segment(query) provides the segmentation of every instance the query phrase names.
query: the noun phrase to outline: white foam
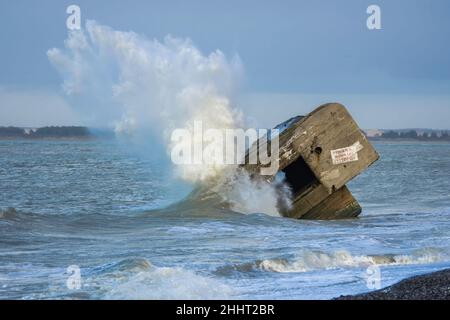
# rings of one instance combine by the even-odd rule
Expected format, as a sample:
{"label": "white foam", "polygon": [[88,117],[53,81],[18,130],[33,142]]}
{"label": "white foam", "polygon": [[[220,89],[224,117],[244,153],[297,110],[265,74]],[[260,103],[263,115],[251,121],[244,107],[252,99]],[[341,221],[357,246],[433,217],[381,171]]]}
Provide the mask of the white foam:
{"label": "white foam", "polygon": [[269,183],[260,179],[251,180],[249,174],[243,171],[238,171],[235,175],[231,176],[229,182],[223,185],[219,185],[220,189],[216,191],[222,198],[224,202],[228,202],[232,210],[245,214],[254,213],[262,213],[273,216],[280,217],[279,208],[279,201],[283,201],[289,205],[291,201],[291,193],[288,187],[279,183]]}
{"label": "white foam", "polygon": [[132,300],[146,299],[226,299],[230,297],[233,292],[231,288],[217,280],[209,277],[199,275],[187,270],[180,268],[158,267],[153,266],[147,270],[138,272],[128,277],[103,286],[106,291],[105,299],[134,299]]}
{"label": "white foam", "polygon": [[284,259],[269,259],[261,261],[258,265],[263,270],[275,272],[304,272],[325,269],[330,269],[346,267],[367,267],[371,265],[394,265],[417,264],[425,264],[437,262],[443,259],[442,255],[439,251],[432,249],[425,249],[416,252],[410,255],[353,255],[349,252],[345,250],[340,250],[330,253],[306,250],[302,251],[299,256],[291,261]]}
{"label": "white foam", "polygon": [[[229,60],[219,49],[205,56],[190,40],[168,36],[162,42],[131,32],[117,31],[92,21],[87,21],[85,29],[70,31],[64,49],[53,48],[48,51],[48,58],[61,74],[64,80],[63,87],[68,96],[73,99],[74,104],[90,125],[115,125],[115,129],[118,134],[133,135],[138,131],[150,128],[164,141],[170,151],[171,147],[170,136],[174,129],[181,128],[192,130],[194,121],[202,121],[204,130],[211,128],[220,129],[233,128],[240,124],[241,120],[240,112],[232,106],[233,95],[242,73],[242,66],[237,56]],[[178,166],[180,174],[184,179],[191,181],[200,181],[216,175],[223,166],[215,164]]]}
{"label": "white foam", "polygon": [[[233,99],[235,88],[240,81],[242,73],[242,66],[238,57],[229,60],[219,49],[205,56],[190,40],[168,36],[162,41],[148,39],[144,36],[131,32],[117,31],[89,20],[84,29],[70,31],[63,49],[51,48],[47,54],[49,59],[61,74],[64,80],[63,88],[80,112],[91,125],[109,125],[113,123],[118,134],[129,136],[152,128],[167,147],[169,155],[175,143],[169,140],[174,129],[182,128],[194,132],[194,121],[201,121],[203,130],[214,129],[228,129],[243,127],[241,112],[234,107]],[[268,184],[251,180],[244,174],[237,177],[232,176],[232,187],[222,189],[220,183],[216,190],[231,206],[236,212],[251,213],[265,213],[274,216],[278,215],[277,203],[278,199],[277,190],[282,190]],[[236,169],[225,164],[213,162],[209,163],[178,165],[176,169],[180,177],[192,183],[203,183],[217,180]],[[180,142],[196,145],[202,137],[198,135],[191,135],[193,141]]]}

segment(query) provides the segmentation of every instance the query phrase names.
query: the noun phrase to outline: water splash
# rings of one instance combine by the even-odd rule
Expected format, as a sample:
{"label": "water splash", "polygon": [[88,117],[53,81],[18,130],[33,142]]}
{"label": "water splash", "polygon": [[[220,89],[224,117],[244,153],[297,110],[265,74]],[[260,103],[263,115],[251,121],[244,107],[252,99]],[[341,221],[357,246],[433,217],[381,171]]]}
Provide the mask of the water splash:
{"label": "water splash", "polygon": [[[113,125],[118,135],[132,136],[146,131],[150,128],[159,137],[169,153],[173,146],[169,136],[174,129],[183,128],[192,132],[194,121],[202,121],[203,130],[214,129],[231,129],[243,126],[243,116],[241,111],[234,107],[234,97],[236,89],[239,85],[243,70],[239,57],[228,59],[219,49],[205,56],[190,40],[168,36],[162,41],[152,40],[132,32],[117,31],[92,21],[87,21],[85,29],[70,31],[63,49],[54,48],[47,51],[48,58],[60,73],[63,78],[63,89],[90,125]],[[273,185],[252,180],[246,174],[236,175],[236,166],[216,163],[202,163],[175,167],[179,176],[186,181],[207,185],[236,211],[245,213],[256,212],[278,215],[279,193],[286,191],[286,196],[280,197],[284,203],[289,198],[288,190]],[[227,183],[221,183],[225,175]],[[190,141],[193,145],[199,141]]]}
{"label": "water splash", "polygon": [[[149,128],[163,141],[169,151],[171,149],[170,134],[175,128],[185,128],[191,131],[194,121],[202,121],[205,130],[212,128],[218,129],[233,128],[242,124],[241,114],[233,105],[233,95],[242,73],[242,66],[237,56],[229,60],[219,49],[205,56],[190,40],[168,36],[161,42],[130,32],[117,31],[92,21],[87,21],[85,29],[70,31],[63,49],[54,48],[47,51],[48,58],[64,78],[63,89],[83,116],[88,124],[99,126],[114,126],[116,133],[130,135],[136,134]],[[195,182],[207,179],[217,174],[217,166],[204,164],[200,166],[182,166],[180,174],[184,179]]]}
{"label": "water splash", "polygon": [[260,261],[256,264],[258,269],[274,272],[305,272],[315,270],[340,268],[365,267],[373,265],[377,265],[381,266],[386,265],[426,264],[438,262],[444,259],[443,253],[438,250],[432,248],[428,248],[406,255],[387,254],[379,255],[355,255],[345,250],[340,250],[330,253],[319,251],[315,251],[305,250],[300,253],[298,257],[292,260],[284,259],[268,259]]}

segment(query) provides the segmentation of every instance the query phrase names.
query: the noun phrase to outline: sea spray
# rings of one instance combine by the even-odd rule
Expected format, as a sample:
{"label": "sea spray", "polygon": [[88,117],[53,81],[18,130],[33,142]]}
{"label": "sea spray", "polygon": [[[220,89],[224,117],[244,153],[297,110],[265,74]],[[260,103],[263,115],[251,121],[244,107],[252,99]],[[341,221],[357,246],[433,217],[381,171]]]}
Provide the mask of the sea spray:
{"label": "sea spray", "polygon": [[213,183],[209,193],[218,195],[223,203],[228,205],[233,210],[242,213],[264,213],[273,216],[280,216],[286,209],[290,208],[292,196],[290,188],[282,181],[268,181],[260,177],[255,178],[251,177],[250,173],[243,169],[238,169],[221,177],[225,177],[219,182]]}
{"label": "sea spray", "polygon": [[[167,36],[163,42],[148,39],[132,32],[117,31],[88,20],[85,29],[70,31],[64,49],[51,48],[47,54],[51,62],[61,74],[64,80],[63,89],[90,125],[114,125],[115,133],[134,133],[149,127],[155,131],[169,148],[170,133],[177,128],[190,128],[194,120],[202,121],[205,128],[233,128],[241,124],[241,116],[238,110],[232,107],[233,93],[241,75],[241,64],[237,56],[229,62],[221,51],[216,51],[207,56],[202,54],[189,39],[183,39]],[[198,172],[192,172],[191,180],[202,179]]]}
{"label": "sea spray", "polygon": [[[84,29],[70,31],[63,49],[51,48],[47,53],[49,59],[63,77],[63,89],[89,125],[102,126],[113,126],[118,135],[132,136],[151,128],[170,152],[173,146],[170,136],[175,129],[182,128],[192,131],[195,121],[201,121],[204,129],[230,129],[243,127],[243,113],[235,107],[234,95],[243,73],[243,68],[238,55],[229,60],[219,49],[205,56],[190,40],[168,36],[161,42],[157,40],[150,40],[133,32],[117,31],[89,20]],[[210,186],[215,181],[224,181],[220,176],[227,176],[225,184],[217,184],[213,189],[235,210],[241,212],[260,212],[277,215],[277,193],[288,188],[276,189],[274,185],[249,178],[246,174],[236,176],[235,166],[213,162],[199,165],[185,165],[176,167],[181,178],[194,184],[202,184]],[[223,191],[218,189],[227,186]],[[288,195],[281,198],[288,199]]]}
{"label": "sea spray", "polygon": [[427,264],[434,263],[448,259],[448,255],[441,250],[434,248],[424,248],[419,250],[415,250],[408,254],[355,254],[347,250],[323,251],[319,250],[303,249],[290,258],[280,257],[258,260],[251,262],[229,265],[218,268],[215,274],[224,275],[236,271],[241,272],[260,271],[282,273],[300,273],[321,270],[328,270],[344,268],[366,268],[370,266],[390,266]]}

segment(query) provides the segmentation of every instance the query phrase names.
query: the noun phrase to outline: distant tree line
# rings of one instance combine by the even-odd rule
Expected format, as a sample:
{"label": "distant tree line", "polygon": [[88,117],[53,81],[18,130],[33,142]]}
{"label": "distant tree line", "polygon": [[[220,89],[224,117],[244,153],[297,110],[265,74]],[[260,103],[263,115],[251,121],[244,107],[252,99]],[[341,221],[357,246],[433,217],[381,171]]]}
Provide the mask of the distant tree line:
{"label": "distant tree line", "polygon": [[55,137],[53,138],[64,137],[84,138],[92,136],[88,128],[79,126],[51,126],[39,128],[35,130],[27,130],[23,128],[13,127],[0,127],[0,137],[13,138],[48,138]]}
{"label": "distant tree line", "polygon": [[424,132],[423,134],[419,134],[416,130],[404,131],[404,132],[391,130],[389,131],[383,132],[379,138],[386,139],[409,139],[427,141],[450,141],[450,136],[448,131],[436,132],[437,131],[428,132]]}
{"label": "distant tree line", "polygon": [[19,137],[24,135],[25,134],[25,130],[21,128],[13,127],[0,127],[0,136],[5,137]]}

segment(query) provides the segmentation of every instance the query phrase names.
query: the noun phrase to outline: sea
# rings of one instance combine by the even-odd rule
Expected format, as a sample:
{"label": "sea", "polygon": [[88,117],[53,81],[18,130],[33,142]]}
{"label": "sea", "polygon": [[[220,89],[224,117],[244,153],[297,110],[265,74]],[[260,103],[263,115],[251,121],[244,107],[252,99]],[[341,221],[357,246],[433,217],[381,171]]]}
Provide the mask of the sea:
{"label": "sea", "polygon": [[[0,299],[331,299],[339,296],[366,292],[391,285],[405,278],[450,267],[450,144],[415,142],[373,142],[381,159],[347,185],[363,208],[360,218],[337,221],[314,221],[289,219],[257,212],[240,213],[220,206],[201,204],[189,195],[193,186],[178,179],[170,163],[150,146],[134,148],[116,139],[55,140],[0,140]],[[261,202],[266,195],[261,191]]]}

